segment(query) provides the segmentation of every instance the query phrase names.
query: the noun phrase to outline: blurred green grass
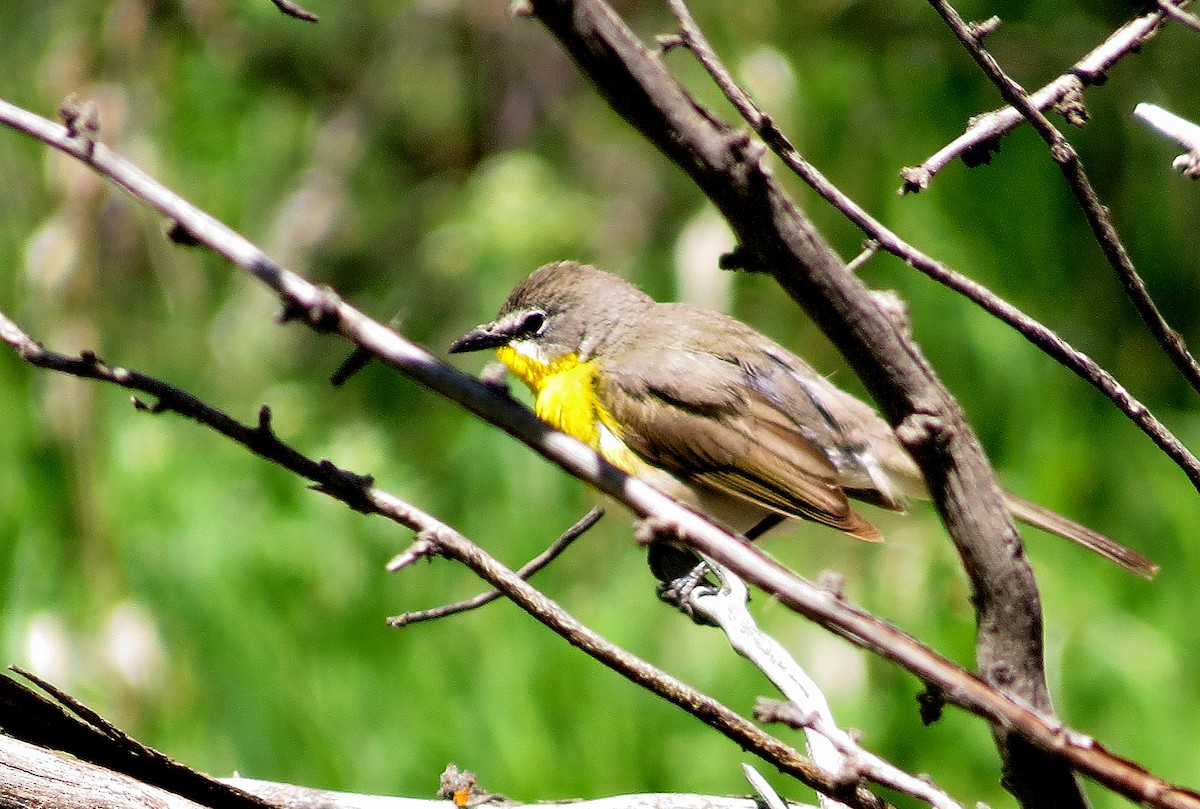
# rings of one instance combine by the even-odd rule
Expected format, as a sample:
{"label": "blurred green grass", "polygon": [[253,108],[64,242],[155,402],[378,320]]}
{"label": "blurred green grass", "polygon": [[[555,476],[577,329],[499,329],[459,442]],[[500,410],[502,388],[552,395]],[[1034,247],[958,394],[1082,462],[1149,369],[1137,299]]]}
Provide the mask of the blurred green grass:
{"label": "blurred green grass", "polygon": [[[46,375],[0,353],[0,659],[36,668],[151,745],[202,769],[344,789],[430,796],[447,760],[478,772],[485,787],[527,800],[653,790],[745,792],[734,747],[589,661],[509,605],[395,632],[383,617],[474,593],[481,585],[444,561],[385,577],[381,567],[410,537],[307,491],[300,482],[188,422],[134,413],[123,392]],[[440,354],[455,335],[491,314],[510,286],[543,261],[569,257],[595,261],[667,299],[692,286],[675,268],[689,225],[720,243],[700,194],[607,110],[537,25],[508,18],[502,4],[310,2],[323,23],[302,26],[263,2],[44,4],[18,0],[5,7],[0,95],[48,116],[71,90],[98,99],[104,141],[286,262],[385,321],[399,311],[406,333]],[[581,484],[416,385],[374,366],[337,391],[324,382],[347,348],[295,326],[271,326],[272,298],[211,255],[167,246],[160,222],[64,158],[6,131],[0,150],[0,307],[55,350],[97,349],[105,359],[172,380],[247,421],[269,403],[282,436],[310,454],[353,468],[457,527],[514,565],[537,552],[593,502]],[[906,237],[1040,317],[1117,374],[1194,447],[1198,437],[1195,400],[1137,323],[1039,142],[1026,131],[1010,137],[990,168],[949,167],[922,196],[896,198],[897,170],[930,154],[996,98],[927,8],[904,3],[754,4],[694,10],[720,51],[814,163]],[[1195,784],[1200,696],[1194,662],[1197,498],[1183,476],[1091,390],[967,304],[887,258],[863,269],[870,284],[898,290],[909,303],[916,337],[969,414],[1008,486],[1139,547],[1164,565],[1148,585],[1047,536],[1027,537],[1043,590],[1052,685],[1064,719],[1169,779]],[[1130,122],[1128,111],[1143,99],[1200,117],[1196,37],[1170,28],[1087,96],[1094,122],[1074,137],[1136,260],[1177,330],[1196,342],[1197,190],[1167,170],[1172,148]],[[762,619],[818,674],[846,725],[863,728],[867,745],[967,799],[1007,806],[986,727],[954,712],[928,730],[915,715],[916,680],[763,602]],[[715,637],[658,605],[625,517],[616,511],[537,582],[594,628],[745,711],[768,687]],[[928,507],[916,505],[912,519],[882,519],[890,542],[867,548],[806,525],[769,548],[800,572],[843,571],[851,597],[969,666],[974,630],[964,579]],[[988,7],[1007,23],[988,43],[1027,86],[1049,79],[1119,22],[1107,6],[1011,3]],[[860,391],[827,343],[766,278],[735,277],[731,309]],[[862,236],[802,188],[795,191],[844,255],[856,252]],[[645,37],[671,29],[658,4],[624,3],[622,10]],[[668,58],[696,94],[724,115],[727,108],[684,53]],[[693,271],[714,257],[683,252]]]}

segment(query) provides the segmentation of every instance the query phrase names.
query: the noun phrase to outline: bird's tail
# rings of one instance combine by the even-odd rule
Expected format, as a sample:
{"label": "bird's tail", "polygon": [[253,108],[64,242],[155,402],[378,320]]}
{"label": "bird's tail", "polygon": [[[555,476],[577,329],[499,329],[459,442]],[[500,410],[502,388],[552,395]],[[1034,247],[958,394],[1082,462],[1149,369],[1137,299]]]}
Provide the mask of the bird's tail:
{"label": "bird's tail", "polygon": [[1109,559],[1129,571],[1147,579],[1151,578],[1157,573],[1159,566],[1146,557],[1108,537],[1041,506],[1007,492],[1005,496],[1006,504],[1013,516],[1020,521],[1070,540]]}

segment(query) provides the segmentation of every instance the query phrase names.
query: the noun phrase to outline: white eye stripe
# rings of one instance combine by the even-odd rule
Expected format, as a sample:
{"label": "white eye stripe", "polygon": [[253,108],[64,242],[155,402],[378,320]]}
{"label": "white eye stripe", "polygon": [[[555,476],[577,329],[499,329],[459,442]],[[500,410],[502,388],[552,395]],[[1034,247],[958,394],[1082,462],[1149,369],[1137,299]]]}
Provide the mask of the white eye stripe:
{"label": "white eye stripe", "polygon": [[522,338],[510,342],[508,346],[522,356],[543,364],[548,364],[549,360],[539,345],[534,341],[527,338]]}

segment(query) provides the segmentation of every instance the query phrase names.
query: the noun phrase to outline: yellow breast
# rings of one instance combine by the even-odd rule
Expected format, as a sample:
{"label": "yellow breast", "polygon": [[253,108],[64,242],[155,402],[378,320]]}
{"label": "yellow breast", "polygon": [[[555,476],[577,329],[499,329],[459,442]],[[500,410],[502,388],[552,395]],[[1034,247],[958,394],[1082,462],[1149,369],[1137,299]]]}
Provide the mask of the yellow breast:
{"label": "yellow breast", "polygon": [[535,411],[538,417],[555,428],[581,441],[596,450],[607,460],[628,473],[637,475],[644,463],[621,441],[619,428],[597,397],[595,386],[596,366],[594,362],[581,362],[577,355],[570,354],[549,363],[527,356],[508,345],[497,349],[497,357],[528,386],[535,396]]}

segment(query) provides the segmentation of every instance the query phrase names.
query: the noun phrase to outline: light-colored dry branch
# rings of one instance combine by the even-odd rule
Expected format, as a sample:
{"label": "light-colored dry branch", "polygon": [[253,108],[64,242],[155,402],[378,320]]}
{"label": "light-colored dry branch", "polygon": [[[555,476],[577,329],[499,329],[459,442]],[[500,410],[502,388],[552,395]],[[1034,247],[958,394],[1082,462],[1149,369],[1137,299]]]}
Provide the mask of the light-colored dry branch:
{"label": "light-colored dry branch", "polygon": [[730,571],[710,562],[722,585],[719,589],[697,587],[692,591],[689,601],[695,613],[724,632],[734,650],[755,665],[808,720],[803,727],[813,761],[828,770],[833,778],[853,783],[864,777],[939,809],[962,809],[961,805],[929,782],[907,773],[864,748],[848,733],[839,727],[820,687],[777,640],[761,630],[748,608],[749,592],[744,583]]}
{"label": "light-colored dry branch", "polygon": [[1149,126],[1184,148],[1187,152],[1175,158],[1171,166],[1192,179],[1200,178],[1200,126],[1190,121],[1153,104],[1140,102],[1135,108],[1133,114]]}
{"label": "light-colored dry branch", "polygon": [[[885,625],[791,573],[644,483],[624,475],[579,442],[551,430],[525,407],[447,366],[422,349],[295,274],[278,267],[248,240],[175,194],[97,142],[72,140],[64,128],[5,102],[0,102],[0,121],[82,161],[154,209],[173,219],[183,231],[267,285],[284,301],[285,313],[318,329],[336,331],[424,385],[509,432],[554,462],[645,516],[653,515],[672,524],[679,538],[737,572],[743,578],[838,635],[906,667],[947,699],[1019,735],[1102,783],[1134,799],[1162,807],[1200,807],[1200,799],[1093,745],[1078,743],[1078,736],[1013,700],[891,626]],[[398,502],[394,519],[419,531],[433,518]],[[650,69],[654,61],[644,48],[636,48],[631,57],[640,70]],[[595,4],[589,4],[590,11],[566,20],[596,23]],[[468,565],[482,575],[486,567],[465,548]],[[731,142],[724,138],[718,154],[711,155],[726,164]],[[756,221],[766,228],[773,220],[769,216]],[[513,575],[516,589],[529,586]],[[388,503],[371,501],[381,512]],[[688,98],[688,107],[698,116],[697,107]],[[603,59],[612,59],[611,52],[602,50]],[[746,212],[757,217],[757,207]]]}
{"label": "light-colored dry branch", "polygon": [[1110,213],[1100,200],[1074,148],[1033,103],[1019,84],[1005,73],[993,56],[987,51],[958,12],[946,0],[929,0],[932,5],[1006,101],[1023,115],[1047,145],[1052,158],[1063,174],[1087,221],[1098,244],[1147,328],[1193,390],[1200,392],[1200,365],[1188,349],[1183,337],[1168,324],[1155,303],[1115,228]]}
{"label": "light-colored dry branch", "polygon": [[961,295],[1011,327],[1044,353],[1091,385],[1107,398],[1157,445],[1185,474],[1196,489],[1200,492],[1200,460],[1140,401],[1113,376],[1086,354],[1071,345],[1054,331],[982,285],[921,251],[872,216],[808,162],[732,77],[699,28],[683,0],[669,0],[682,32],[673,40],[677,46],[686,46],[693,52],[746,122],[788,168],[866,234],[868,242],[861,254],[847,264],[847,271],[854,272],[879,249],[889,252],[932,279]]}
{"label": "light-colored dry branch", "polygon": [[[1117,30],[1060,76],[1028,96],[1030,104],[1038,110],[1045,111],[1069,99],[1076,99],[1074,116],[1079,114],[1083,91],[1104,77],[1105,73],[1124,57],[1135,52],[1157,33],[1163,21],[1163,12],[1155,11],[1137,16]],[[935,175],[956,158],[970,154],[981,155],[995,142],[1022,124],[1027,119],[1020,110],[1012,105],[973,117],[963,133],[937,151],[918,166],[902,170],[903,184],[900,193],[918,191],[927,187]]]}
{"label": "light-colored dry branch", "polygon": [[1188,5],[1188,0],[1183,0],[1179,3],[1174,0],[1157,0],[1157,7],[1165,14],[1173,20],[1190,28],[1194,31],[1200,32],[1200,18],[1184,10],[1184,7]]}
{"label": "light-colored dry branch", "polygon": [[[205,809],[201,805],[116,772],[0,734],[0,809],[95,809],[102,806],[108,809]],[[280,809],[457,809],[452,801],[362,794],[325,790],[243,777],[219,779],[228,785],[259,798]],[[592,800],[538,804],[501,804],[507,809],[522,806],[534,809],[756,809],[755,801],[745,798],[679,793],[646,793],[616,796]],[[781,809],[812,809],[804,805],[789,802]]]}

